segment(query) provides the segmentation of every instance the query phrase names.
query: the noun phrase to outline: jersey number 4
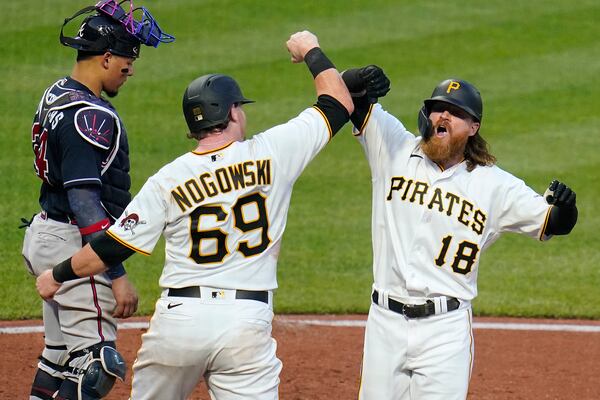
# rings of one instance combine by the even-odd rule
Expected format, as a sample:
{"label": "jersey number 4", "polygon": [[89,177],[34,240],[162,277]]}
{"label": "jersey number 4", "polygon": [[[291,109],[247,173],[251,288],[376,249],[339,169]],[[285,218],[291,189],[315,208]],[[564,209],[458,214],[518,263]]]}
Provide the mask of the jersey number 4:
{"label": "jersey number 4", "polygon": [[[204,230],[200,229],[200,220],[203,215],[213,215],[218,221],[222,221],[226,219],[228,215],[221,205],[212,205],[210,206],[201,206],[197,208],[190,214],[191,222],[191,228],[192,250],[190,256],[196,263],[201,264],[222,262],[228,253],[227,246],[227,233],[220,229]],[[234,226],[244,233],[260,230],[260,243],[251,246],[248,241],[240,241],[236,250],[240,252],[247,257],[261,253],[267,248],[271,241],[268,235],[269,222],[268,222],[265,198],[258,193],[255,193],[239,198],[232,208],[234,219]],[[202,248],[201,244],[202,240],[211,240],[216,241],[216,251],[210,254],[202,254]],[[257,212],[257,217],[249,222],[245,219],[243,211],[244,207],[251,204],[255,205]]]}
{"label": "jersey number 4", "polygon": [[[462,241],[458,246],[451,266],[453,271],[456,273],[465,274],[471,272],[474,263],[478,253],[479,253],[479,247],[474,243],[466,241]],[[445,259],[452,242],[453,237],[449,235],[442,239],[442,247],[437,258],[436,258],[435,262],[437,266],[442,267],[446,261]]]}
{"label": "jersey number 4", "polygon": [[36,171],[37,176],[46,182],[49,182],[48,177],[48,162],[46,154],[47,146],[48,132],[46,128],[42,128],[38,123],[35,123],[32,128],[32,142],[33,150],[35,157],[34,167]]}

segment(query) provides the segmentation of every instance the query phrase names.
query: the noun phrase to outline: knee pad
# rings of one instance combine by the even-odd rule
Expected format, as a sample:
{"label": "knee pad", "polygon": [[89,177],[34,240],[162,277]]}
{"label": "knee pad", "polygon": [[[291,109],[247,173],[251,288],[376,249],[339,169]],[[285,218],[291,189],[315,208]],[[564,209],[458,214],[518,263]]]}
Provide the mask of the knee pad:
{"label": "knee pad", "polygon": [[126,372],[126,364],[120,353],[110,346],[104,346],[97,352],[93,351],[93,357],[91,357],[83,368],[83,372],[78,379],[78,400],[96,400],[101,399],[109,393],[113,386],[117,378],[124,380]]}

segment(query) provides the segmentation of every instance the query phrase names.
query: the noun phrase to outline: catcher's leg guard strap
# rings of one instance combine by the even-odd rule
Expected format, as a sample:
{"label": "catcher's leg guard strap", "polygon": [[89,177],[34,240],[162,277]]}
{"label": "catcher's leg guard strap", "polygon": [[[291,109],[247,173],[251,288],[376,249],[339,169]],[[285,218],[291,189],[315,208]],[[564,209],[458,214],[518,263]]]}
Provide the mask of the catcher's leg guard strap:
{"label": "catcher's leg guard strap", "polygon": [[42,355],[39,358],[38,369],[43,371],[53,377],[58,378],[62,380],[64,377],[63,372],[66,370],[64,365],[57,364],[51,361]]}
{"label": "catcher's leg guard strap", "polygon": [[30,394],[30,400],[50,400],[54,399],[54,395],[59,389],[63,381],[62,378],[55,377],[51,375],[47,372],[40,369],[38,369],[33,382]]}

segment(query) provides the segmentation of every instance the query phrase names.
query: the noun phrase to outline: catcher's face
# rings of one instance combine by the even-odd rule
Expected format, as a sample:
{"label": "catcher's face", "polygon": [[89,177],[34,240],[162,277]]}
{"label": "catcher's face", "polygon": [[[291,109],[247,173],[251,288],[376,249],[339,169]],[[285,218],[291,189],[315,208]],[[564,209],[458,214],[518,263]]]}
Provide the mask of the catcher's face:
{"label": "catcher's face", "polygon": [[106,74],[103,83],[103,91],[110,97],[115,97],[118,93],[119,88],[125,83],[128,77],[133,76],[134,72],[133,64],[136,58],[125,57],[116,55],[109,53],[105,53],[103,62]]}
{"label": "catcher's face", "polygon": [[425,154],[433,161],[447,168],[461,161],[462,161],[465,147],[469,137],[475,135],[479,129],[480,123],[473,120],[471,116],[460,108],[448,103],[440,102],[436,102],[432,107],[429,117],[432,123],[433,129],[433,134],[426,140],[420,144]]}

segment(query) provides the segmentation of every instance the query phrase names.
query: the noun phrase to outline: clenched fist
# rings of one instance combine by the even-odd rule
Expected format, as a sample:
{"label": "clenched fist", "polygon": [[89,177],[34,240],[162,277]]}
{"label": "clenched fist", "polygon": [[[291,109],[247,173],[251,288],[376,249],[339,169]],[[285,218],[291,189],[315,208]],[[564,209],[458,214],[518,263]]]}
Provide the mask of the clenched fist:
{"label": "clenched fist", "polygon": [[574,191],[563,183],[562,183],[557,180],[553,180],[544,194],[544,197],[549,204],[552,204],[558,207],[574,207],[576,203],[576,195]]}
{"label": "clenched fist", "polygon": [[354,97],[360,97],[366,94],[370,102],[376,102],[377,98],[383,97],[390,91],[390,82],[389,80],[381,68],[375,65],[370,65],[365,67],[350,69],[343,72],[342,76],[347,87],[353,96]]}
{"label": "clenched fist", "polygon": [[299,63],[303,62],[306,54],[310,50],[316,47],[319,47],[318,39],[317,36],[310,32],[305,30],[305,31],[298,32],[291,35],[289,39],[286,43],[287,48],[291,55],[291,59],[293,63]]}

